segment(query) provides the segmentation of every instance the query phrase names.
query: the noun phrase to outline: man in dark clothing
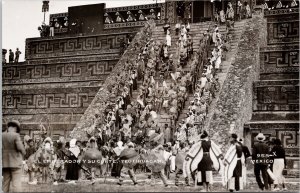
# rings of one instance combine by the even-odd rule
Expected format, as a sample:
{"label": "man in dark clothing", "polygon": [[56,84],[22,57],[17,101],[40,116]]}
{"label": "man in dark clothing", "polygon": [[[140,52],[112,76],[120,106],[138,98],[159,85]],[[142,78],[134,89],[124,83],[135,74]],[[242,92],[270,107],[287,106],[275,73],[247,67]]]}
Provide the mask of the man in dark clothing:
{"label": "man in dark clothing", "polygon": [[239,139],[239,143],[242,147],[242,150],[244,154],[245,159],[246,159],[251,156],[251,154],[248,147],[243,144],[243,140],[241,139]]}
{"label": "man in dark clothing", "polygon": [[170,26],[168,22],[168,18],[165,18],[165,25],[163,27],[165,35],[167,34],[167,30],[171,27]]}
{"label": "man in dark clothing", "polygon": [[9,50],[9,63],[13,63],[14,59],[14,54],[10,48]]}
{"label": "man in dark clothing", "polygon": [[21,51],[19,51],[19,48],[16,48],[15,57],[15,61],[13,62],[18,63],[19,59],[19,55],[21,54]]}
{"label": "man in dark clothing", "polygon": [[242,164],[241,159],[243,152],[243,148],[241,144],[237,140],[238,136],[235,134],[233,134],[231,135],[232,139],[231,144],[236,147],[237,162],[234,168],[232,177],[232,181],[230,180],[231,183],[229,183],[228,188],[231,191],[229,192],[237,191],[241,191],[239,190],[243,187],[240,187],[240,180],[242,176]]}
{"label": "man in dark clothing", "polygon": [[34,146],[34,143],[32,139],[29,139],[28,141],[28,145],[29,145],[26,149],[26,153],[24,157],[25,160],[27,160],[30,156],[36,152],[36,150]]}
{"label": "man in dark clothing", "polygon": [[[268,154],[269,156],[269,148],[268,146],[264,141],[266,137],[261,133],[259,133],[256,137],[256,141],[257,139],[258,143],[254,144],[252,154],[252,160],[254,163],[254,173],[256,177],[256,180],[260,189],[263,190],[268,190],[268,175],[267,171],[269,162]],[[265,183],[262,183],[262,181],[260,177],[260,172],[262,172],[263,182]]]}

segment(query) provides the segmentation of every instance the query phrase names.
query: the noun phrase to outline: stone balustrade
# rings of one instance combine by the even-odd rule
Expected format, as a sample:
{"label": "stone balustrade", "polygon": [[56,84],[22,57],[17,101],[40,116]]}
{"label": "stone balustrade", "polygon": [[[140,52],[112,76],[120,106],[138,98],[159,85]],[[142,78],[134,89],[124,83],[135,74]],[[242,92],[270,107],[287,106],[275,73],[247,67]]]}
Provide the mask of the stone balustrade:
{"label": "stone balustrade", "polygon": [[140,26],[140,27],[144,26],[145,22],[150,19],[150,18],[155,19],[158,24],[164,22],[165,14],[166,10],[165,9],[165,3],[159,3],[155,4],[150,4],[133,6],[121,7],[108,8],[103,11],[105,11],[104,18],[104,29],[118,28],[131,27]]}

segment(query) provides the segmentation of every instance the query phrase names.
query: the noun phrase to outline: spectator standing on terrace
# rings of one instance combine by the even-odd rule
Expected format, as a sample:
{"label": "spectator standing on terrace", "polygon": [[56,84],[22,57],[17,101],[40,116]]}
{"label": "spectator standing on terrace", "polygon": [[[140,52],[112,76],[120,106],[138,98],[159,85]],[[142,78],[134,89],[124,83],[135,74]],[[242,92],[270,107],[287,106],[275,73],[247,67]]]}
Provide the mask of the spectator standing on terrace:
{"label": "spectator standing on terrace", "polygon": [[18,63],[20,54],[21,54],[21,51],[19,51],[19,48],[16,48],[15,57],[15,61],[13,62]]}
{"label": "spectator standing on terrace", "polygon": [[7,124],[8,129],[2,133],[2,173],[3,177],[2,182],[2,187],[4,192],[21,192],[22,190],[22,159],[23,155],[25,155],[25,149],[20,137],[20,124],[18,121],[15,120],[11,121]]}
{"label": "spectator standing on terrace", "polygon": [[53,37],[54,35],[54,29],[55,25],[53,21],[49,23],[50,29],[50,37]]}
{"label": "spectator standing on terrace", "polygon": [[14,54],[10,48],[9,50],[9,63],[13,63],[14,61]]}

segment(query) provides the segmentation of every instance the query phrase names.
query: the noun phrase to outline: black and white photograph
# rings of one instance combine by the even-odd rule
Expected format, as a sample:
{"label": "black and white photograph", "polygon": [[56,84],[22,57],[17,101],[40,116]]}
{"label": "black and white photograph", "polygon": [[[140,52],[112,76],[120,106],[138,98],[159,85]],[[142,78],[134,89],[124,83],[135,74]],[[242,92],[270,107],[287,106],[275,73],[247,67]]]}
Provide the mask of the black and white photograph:
{"label": "black and white photograph", "polygon": [[1,0],[2,54],[2,161],[2,192],[221,192],[300,192],[299,117],[299,0],[82,0]]}

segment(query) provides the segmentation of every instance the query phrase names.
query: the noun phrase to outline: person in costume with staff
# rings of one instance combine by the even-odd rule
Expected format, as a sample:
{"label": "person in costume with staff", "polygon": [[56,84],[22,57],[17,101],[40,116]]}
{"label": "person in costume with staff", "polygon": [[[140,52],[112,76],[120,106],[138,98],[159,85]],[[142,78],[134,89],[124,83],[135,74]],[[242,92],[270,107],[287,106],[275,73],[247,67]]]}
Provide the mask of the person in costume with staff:
{"label": "person in costume with staff", "polygon": [[192,176],[195,180],[195,185],[203,185],[207,192],[211,191],[211,187],[213,182],[213,176],[212,172],[215,168],[215,170],[222,174],[223,168],[224,167],[222,162],[223,156],[220,148],[213,141],[208,138],[208,133],[204,130],[200,137],[200,141],[194,144],[189,151],[183,164],[183,169],[184,177]]}

